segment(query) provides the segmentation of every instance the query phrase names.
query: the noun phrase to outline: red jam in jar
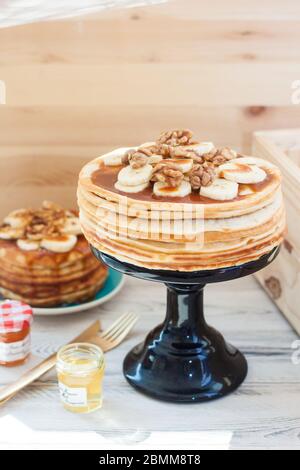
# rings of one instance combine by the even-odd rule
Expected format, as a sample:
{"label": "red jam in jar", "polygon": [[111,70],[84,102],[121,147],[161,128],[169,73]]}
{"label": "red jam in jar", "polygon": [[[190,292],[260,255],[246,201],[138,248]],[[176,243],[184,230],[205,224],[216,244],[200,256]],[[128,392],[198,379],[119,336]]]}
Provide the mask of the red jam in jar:
{"label": "red jam in jar", "polygon": [[14,300],[5,300],[0,303],[0,365],[10,367],[23,364],[29,355],[30,351],[30,330],[33,317],[31,307],[23,302]]}

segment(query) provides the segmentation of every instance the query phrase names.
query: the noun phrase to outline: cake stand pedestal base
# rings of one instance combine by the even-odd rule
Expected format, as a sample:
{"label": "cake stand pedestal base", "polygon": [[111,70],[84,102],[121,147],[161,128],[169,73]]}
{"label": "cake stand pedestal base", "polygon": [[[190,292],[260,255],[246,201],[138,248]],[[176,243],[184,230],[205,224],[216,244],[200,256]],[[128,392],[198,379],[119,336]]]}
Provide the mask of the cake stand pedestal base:
{"label": "cake stand pedestal base", "polygon": [[235,267],[207,271],[187,272],[152,270],[137,267],[120,261],[99,251],[92,247],[95,256],[111,267],[130,275],[141,278],[164,283],[167,287],[167,310],[164,322],[152,330],[147,336],[144,342],[138,345],[129,352],[124,360],[123,369],[127,381],[138,390],[152,397],[172,402],[191,403],[211,400],[225,396],[237,388],[243,381],[247,374],[247,363],[245,358],[239,350],[226,342],[221,334],[206,323],[203,310],[203,290],[206,283],[219,282],[236,278],[251,274],[269,264],[279,252],[278,247],[257,260]]}
{"label": "cake stand pedestal base", "polygon": [[163,324],[156,327],[149,333],[144,343],[137,346],[126,356],[123,368],[125,377],[131,385],[143,392],[159,399],[178,402],[196,402],[209,400],[224,396],[238,387],[244,379],[247,373],[247,363],[243,355],[234,347],[226,343],[222,335],[213,328],[207,325],[203,313],[203,286],[182,286],[174,284],[167,284],[167,311],[166,318]]}

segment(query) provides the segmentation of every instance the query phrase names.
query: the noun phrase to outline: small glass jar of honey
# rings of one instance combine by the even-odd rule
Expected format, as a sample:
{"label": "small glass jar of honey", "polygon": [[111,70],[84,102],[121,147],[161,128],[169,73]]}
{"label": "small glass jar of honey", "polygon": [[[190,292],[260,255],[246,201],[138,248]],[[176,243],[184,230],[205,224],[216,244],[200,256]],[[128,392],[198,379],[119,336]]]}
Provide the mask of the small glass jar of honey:
{"label": "small glass jar of honey", "polygon": [[101,349],[97,346],[87,343],[75,343],[64,346],[58,351],[57,358],[57,368],[58,382],[61,399],[63,404],[66,409],[75,413],[87,413],[96,410],[102,406],[102,386],[104,371],[104,355]]}
{"label": "small glass jar of honey", "polygon": [[30,330],[33,317],[31,307],[23,302],[14,300],[5,300],[0,303],[0,365],[8,367],[18,366],[25,362],[30,352]]}

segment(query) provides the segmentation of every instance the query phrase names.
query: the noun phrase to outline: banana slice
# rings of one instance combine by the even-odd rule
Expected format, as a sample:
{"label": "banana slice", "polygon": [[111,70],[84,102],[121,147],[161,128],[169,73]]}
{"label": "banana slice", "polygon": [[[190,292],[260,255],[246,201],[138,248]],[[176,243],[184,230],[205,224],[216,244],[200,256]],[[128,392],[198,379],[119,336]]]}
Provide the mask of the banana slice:
{"label": "banana slice", "polygon": [[39,249],[40,245],[40,242],[32,240],[26,239],[18,239],[16,243],[19,248],[24,251],[31,251]]}
{"label": "banana slice", "polygon": [[100,164],[96,162],[91,162],[93,163],[87,163],[89,164],[85,165],[81,171],[80,176],[83,178],[88,178],[92,176],[92,174],[100,168]]}
{"label": "banana slice", "polygon": [[190,145],[187,147],[196,150],[199,155],[202,155],[211,152],[215,147],[213,143],[211,142],[201,142],[199,143]]}
{"label": "banana slice", "polygon": [[122,164],[122,158],[128,150],[134,150],[138,148],[136,147],[123,147],[114,150],[100,157],[106,166],[117,166]]}
{"label": "banana slice", "polygon": [[76,217],[68,217],[66,220],[62,229],[62,233],[74,235],[79,235],[82,233],[79,221],[80,220]]}
{"label": "banana slice", "polygon": [[184,197],[190,194],[191,192],[191,186],[189,182],[184,180],[183,180],[179,186],[177,187],[171,187],[166,183],[160,182],[156,182],[153,187],[153,192],[156,196],[173,197]]}
{"label": "banana slice", "polygon": [[124,185],[119,182],[116,182],[114,186],[119,191],[129,193],[137,193],[142,191],[148,187],[149,183],[149,182],[134,186],[128,186]]}
{"label": "banana slice", "polygon": [[27,209],[19,209],[14,211],[13,211],[7,215],[4,219],[4,223],[9,225],[14,228],[16,228],[25,227],[28,222],[30,218],[30,216]]}
{"label": "banana slice", "polygon": [[76,244],[77,240],[77,239],[76,235],[71,235],[63,234],[65,235],[60,235],[54,238],[55,237],[47,237],[43,239],[42,240],[40,245],[41,247],[53,252],[58,253],[64,253],[72,250]]}
{"label": "banana slice", "polygon": [[135,169],[130,166],[127,166],[121,169],[118,175],[118,182],[125,186],[136,186],[141,185],[150,181],[153,171],[152,165],[147,164],[141,168]]}
{"label": "banana slice", "polygon": [[239,163],[251,165],[255,165],[259,167],[272,168],[274,168],[274,165],[266,160],[257,157],[247,156],[243,156],[239,157],[230,161],[230,163]]}
{"label": "banana slice", "polygon": [[202,186],[200,190],[200,195],[211,199],[223,201],[224,200],[230,200],[235,198],[238,194],[238,183],[221,178],[216,178],[210,186]]}
{"label": "banana slice", "polygon": [[0,228],[0,239],[9,240],[15,240],[22,237],[23,235],[23,229],[21,228],[17,228],[9,226],[3,226],[1,227]]}
{"label": "banana slice", "polygon": [[234,163],[230,162],[219,166],[218,169],[218,174],[225,179],[239,183],[249,184],[258,183],[262,181],[266,178],[266,172],[262,169],[255,165],[249,165],[245,163]]}
{"label": "banana slice", "polygon": [[185,158],[187,159],[181,158],[183,159],[177,158],[171,158],[169,159],[164,159],[164,162],[168,163],[168,162],[176,165],[180,168],[183,173],[185,173],[189,172],[192,168],[193,164],[193,160],[191,159]]}

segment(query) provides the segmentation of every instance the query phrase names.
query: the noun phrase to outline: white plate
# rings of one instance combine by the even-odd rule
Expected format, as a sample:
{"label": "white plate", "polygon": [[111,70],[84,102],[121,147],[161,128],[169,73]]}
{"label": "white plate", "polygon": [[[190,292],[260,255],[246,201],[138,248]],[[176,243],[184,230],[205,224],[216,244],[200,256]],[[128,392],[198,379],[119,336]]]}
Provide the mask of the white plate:
{"label": "white plate", "polygon": [[68,305],[64,305],[56,307],[33,308],[33,313],[38,316],[65,315],[76,313],[90,309],[100,305],[114,297],[120,290],[123,286],[125,280],[124,275],[110,268],[109,267],[109,272],[108,277],[103,287],[98,291],[93,300],[81,303],[76,303]]}

